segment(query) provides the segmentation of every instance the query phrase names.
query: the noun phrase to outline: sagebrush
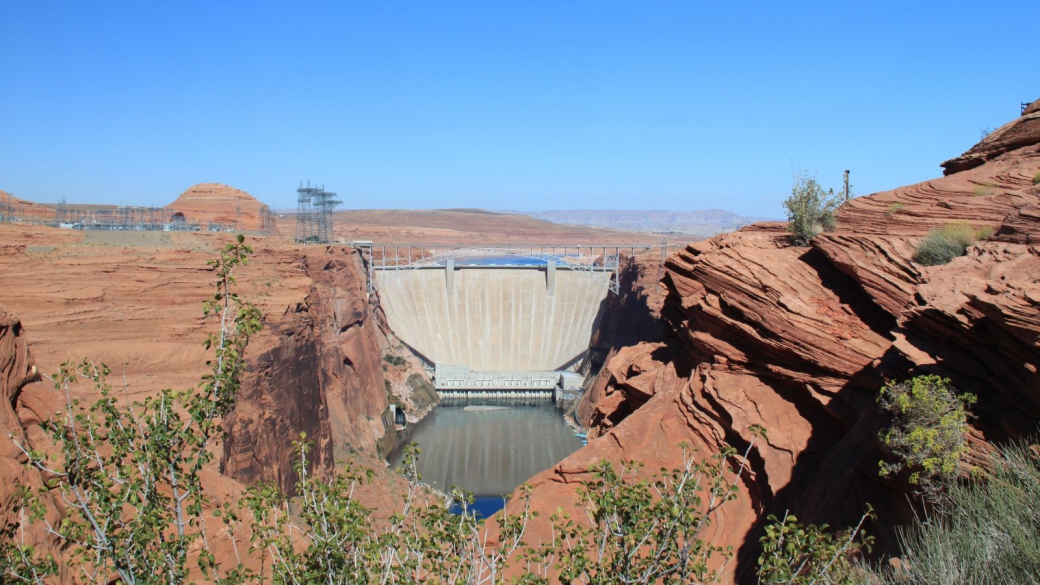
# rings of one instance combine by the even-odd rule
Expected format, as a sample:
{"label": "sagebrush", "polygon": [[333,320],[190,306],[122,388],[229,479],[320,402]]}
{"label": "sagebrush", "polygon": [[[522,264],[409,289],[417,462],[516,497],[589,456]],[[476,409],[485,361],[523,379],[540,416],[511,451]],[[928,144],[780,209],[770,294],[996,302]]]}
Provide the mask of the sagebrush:
{"label": "sagebrush", "polygon": [[990,468],[974,480],[955,484],[950,487],[945,504],[908,527],[897,529],[897,538],[903,560],[898,569],[884,572],[885,581],[892,584],[925,583],[939,585],[982,584],[1023,584],[1040,582],[1040,458],[1036,445],[1014,444],[991,456]]}
{"label": "sagebrush", "polygon": [[933,229],[918,243],[914,257],[914,261],[927,266],[932,266],[945,264],[958,257],[965,255],[967,248],[979,240],[989,238],[993,233],[992,228],[986,227],[975,229],[969,222],[954,222],[940,228]]}

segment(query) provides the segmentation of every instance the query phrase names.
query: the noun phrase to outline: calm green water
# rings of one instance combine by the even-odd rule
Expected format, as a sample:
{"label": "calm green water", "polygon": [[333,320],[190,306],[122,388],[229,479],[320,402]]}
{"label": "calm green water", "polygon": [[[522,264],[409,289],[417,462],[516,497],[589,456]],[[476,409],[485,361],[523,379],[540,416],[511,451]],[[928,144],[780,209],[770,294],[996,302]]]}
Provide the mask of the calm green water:
{"label": "calm green water", "polygon": [[[419,469],[424,483],[445,491],[453,484],[473,493],[483,504],[480,509],[490,514],[502,506],[497,496],[508,493],[535,474],[551,467],[581,447],[582,443],[563,419],[562,412],[547,401],[530,401],[525,404],[484,400],[467,404],[443,403],[420,422],[407,428],[390,460],[391,466],[396,467],[400,463],[401,446],[409,442],[418,442],[422,451],[419,461]],[[497,501],[498,505],[490,510],[489,504]]]}

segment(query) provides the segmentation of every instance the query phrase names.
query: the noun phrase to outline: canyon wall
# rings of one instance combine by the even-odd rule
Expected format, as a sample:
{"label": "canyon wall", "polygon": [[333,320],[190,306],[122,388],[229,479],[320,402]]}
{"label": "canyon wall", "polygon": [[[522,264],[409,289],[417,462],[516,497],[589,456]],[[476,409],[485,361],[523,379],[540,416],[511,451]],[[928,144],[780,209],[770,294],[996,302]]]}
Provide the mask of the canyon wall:
{"label": "canyon wall", "polygon": [[[803,521],[841,526],[854,525],[869,503],[879,515],[868,531],[878,536],[879,551],[893,553],[893,527],[914,519],[908,496],[913,490],[905,475],[880,478],[877,463],[888,456],[876,438],[886,420],[875,403],[882,384],[930,372],[950,377],[957,389],[978,395],[972,414],[966,469],[996,444],[1035,433],[1040,416],[1040,247],[1040,186],[1033,182],[1040,172],[1040,113],[1028,111],[961,157],[972,162],[948,164],[946,177],[853,200],[839,209],[836,230],[817,236],[807,248],[791,246],[783,224],[760,224],[689,246],[669,258],[663,281],[668,290],[661,313],[669,328],[666,336],[615,350],[578,411],[591,424],[589,445],[533,480],[535,509],[575,509],[574,488],[597,459],[645,461],[647,470],[678,465],[683,441],[700,457],[707,457],[727,444],[742,450],[755,440],[736,500],[725,505],[704,537],[715,545],[733,546],[737,557],[725,567],[726,580],[752,582],[765,515],[789,511]],[[996,235],[969,248],[968,254],[944,266],[925,267],[913,261],[915,246],[932,229],[958,221],[993,230]],[[765,439],[755,439],[749,429],[754,424],[767,428]],[[543,519],[528,534],[547,535]]]}
{"label": "canyon wall", "polygon": [[[206,266],[231,236],[208,234],[158,234],[85,233],[42,227],[0,226],[0,290],[5,291],[0,317],[0,432],[10,436],[0,442],[0,527],[19,521],[17,487],[42,488],[40,473],[28,467],[18,444],[52,454],[58,452],[42,425],[65,408],[64,396],[40,375],[54,372],[62,361],[87,357],[112,365],[111,383],[133,400],[142,400],[165,388],[190,388],[207,370],[201,340],[217,327],[214,319],[202,319],[202,302],[212,294],[214,272]],[[403,485],[378,458],[394,436],[381,357],[388,340],[369,304],[359,257],[346,247],[293,246],[275,239],[249,240],[254,249],[249,265],[239,267],[237,289],[242,298],[256,303],[265,314],[262,331],[254,336],[246,350],[247,370],[232,414],[223,422],[227,440],[217,447],[219,461],[203,470],[210,546],[220,563],[234,567],[240,554],[247,565],[256,568],[258,559],[248,555],[250,533],[247,525],[231,535],[212,515],[212,509],[239,500],[248,484],[270,480],[291,493],[296,477],[291,468],[291,444],[303,431],[315,444],[311,460],[314,471],[324,474],[351,455],[358,454],[362,464],[375,470],[372,482],[358,488],[358,500],[374,509],[373,518],[383,519],[399,507]],[[25,540],[61,560],[66,552],[39,522],[25,527]],[[42,495],[50,523],[60,523],[64,507],[55,491]],[[99,397],[91,384],[72,384],[72,396],[86,406]],[[73,582],[74,572],[60,562],[60,582]],[[408,375],[429,386],[422,369]],[[409,399],[408,385],[396,392]]]}
{"label": "canyon wall", "polygon": [[[365,275],[356,252],[346,247],[296,246],[274,238],[247,239],[254,248],[249,264],[237,270],[240,297],[255,303],[265,314],[263,331],[254,337],[246,352],[248,368],[235,411],[225,424],[229,436],[222,448],[225,473],[246,483],[266,478],[289,490],[295,482],[288,454],[302,431],[315,443],[315,463],[324,468],[356,451],[376,458],[380,445],[392,440],[394,431],[381,364],[383,334],[372,317],[365,291]],[[114,382],[137,401],[166,388],[191,388],[205,372],[208,356],[201,343],[217,324],[202,317],[202,302],[212,295],[212,269],[206,265],[233,235],[205,233],[81,232],[43,227],[0,225],[0,302],[18,315],[31,333],[33,353],[40,371],[52,374],[64,360],[88,357],[112,366]],[[46,419],[62,406],[62,397],[44,387],[35,394],[40,419]],[[74,395],[88,404],[97,398],[88,385],[76,385]]]}
{"label": "canyon wall", "polygon": [[386,434],[394,435],[393,421],[387,419],[388,395],[381,369],[379,331],[368,308],[364,272],[359,269],[357,253],[347,247],[301,247],[290,267],[309,282],[306,294],[280,312],[266,315],[263,332],[252,339],[248,352],[249,364],[234,411],[225,423],[228,438],[224,446],[224,472],[248,485],[260,479],[275,480],[283,490],[292,492],[297,478],[292,468],[292,443],[303,432],[313,444],[312,461],[326,469],[358,450],[377,456],[377,445]]}

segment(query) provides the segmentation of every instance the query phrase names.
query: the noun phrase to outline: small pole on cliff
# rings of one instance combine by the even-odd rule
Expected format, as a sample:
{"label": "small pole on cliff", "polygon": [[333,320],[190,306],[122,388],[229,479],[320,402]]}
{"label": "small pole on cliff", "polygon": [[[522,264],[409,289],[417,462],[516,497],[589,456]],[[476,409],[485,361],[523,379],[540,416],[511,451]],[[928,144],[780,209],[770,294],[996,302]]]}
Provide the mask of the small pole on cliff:
{"label": "small pole on cliff", "polygon": [[844,200],[846,204],[850,198],[850,186],[849,179],[850,171],[845,169],[844,174]]}

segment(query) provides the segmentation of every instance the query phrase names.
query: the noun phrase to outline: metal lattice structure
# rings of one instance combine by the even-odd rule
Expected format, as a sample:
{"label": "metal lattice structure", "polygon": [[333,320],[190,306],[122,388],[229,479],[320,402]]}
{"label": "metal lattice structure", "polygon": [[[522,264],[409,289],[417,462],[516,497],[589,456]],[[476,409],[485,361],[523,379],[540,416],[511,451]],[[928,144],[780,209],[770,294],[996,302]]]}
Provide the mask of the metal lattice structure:
{"label": "metal lattice structure", "polygon": [[273,235],[275,228],[275,218],[269,206],[263,204],[260,209],[260,231],[262,235],[267,236]]}
{"label": "metal lattice structure", "polygon": [[332,213],[335,207],[343,202],[335,199],[335,193],[325,191],[323,187],[311,187],[309,181],[305,188],[302,183],[298,191],[298,206],[297,210],[295,242],[300,243],[312,243],[327,244],[332,242],[333,224]]}

